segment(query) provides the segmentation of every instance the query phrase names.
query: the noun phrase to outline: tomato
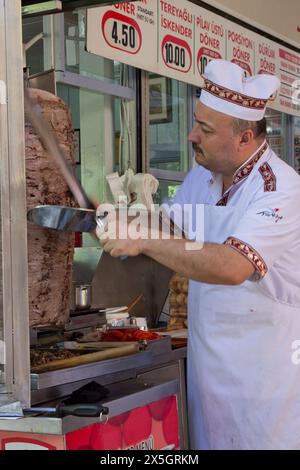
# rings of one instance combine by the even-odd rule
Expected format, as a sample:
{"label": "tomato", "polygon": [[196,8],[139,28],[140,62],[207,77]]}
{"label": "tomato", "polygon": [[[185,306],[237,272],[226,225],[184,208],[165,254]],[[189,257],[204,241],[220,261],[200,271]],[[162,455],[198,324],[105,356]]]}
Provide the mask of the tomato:
{"label": "tomato", "polygon": [[137,341],[148,340],[159,339],[162,337],[156,333],[142,330],[126,329],[119,330],[109,330],[102,334],[102,341]]}
{"label": "tomato", "polygon": [[123,341],[132,341],[134,340],[134,336],[133,336],[132,332],[128,331],[129,332],[125,332],[123,336]]}
{"label": "tomato", "polygon": [[147,331],[140,330],[136,330],[135,332],[134,330],[134,338],[137,340],[150,340],[157,339],[161,338],[161,336],[155,333]]}
{"label": "tomato", "polygon": [[104,341],[122,341],[124,336],[123,332],[120,330],[110,330],[107,332],[102,334],[102,335],[101,339]]}

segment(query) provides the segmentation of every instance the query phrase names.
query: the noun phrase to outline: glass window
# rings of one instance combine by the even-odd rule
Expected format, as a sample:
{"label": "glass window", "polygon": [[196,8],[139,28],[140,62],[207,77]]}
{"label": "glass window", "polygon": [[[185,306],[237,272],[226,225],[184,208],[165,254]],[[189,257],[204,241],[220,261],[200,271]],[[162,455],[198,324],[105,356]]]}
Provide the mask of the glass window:
{"label": "glass window", "polygon": [[300,118],[298,117],[294,117],[294,167],[296,171],[300,174]]}
{"label": "glass window", "polygon": [[0,240],[0,390],[1,392],[1,388],[5,381],[4,372],[5,355],[4,338],[3,312],[3,277],[2,254],[2,240],[1,213],[0,215],[0,235],[1,233]]}
{"label": "glass window", "polygon": [[24,58],[26,65],[29,69],[29,75],[33,75],[53,68],[52,45],[52,15],[44,16],[45,17],[40,16],[25,18],[23,20],[23,36]]}
{"label": "glass window", "polygon": [[[57,84],[57,93],[71,109],[76,145],[75,157],[76,161],[76,173],[88,195],[99,202],[112,200],[106,180],[106,175],[116,171],[122,173],[130,166],[135,164],[135,157],[133,141],[135,134],[135,101],[131,102],[89,90],[70,86],[63,84]],[[97,246],[98,242],[88,234],[83,234],[83,246]]]}
{"label": "glass window", "polygon": [[125,85],[122,71],[122,67],[119,62],[97,56],[97,55],[89,53],[85,51],[86,19],[86,9],[82,9],[74,12],[67,12],[64,14],[65,40],[65,67],[67,71],[79,74],[87,77],[105,80],[115,84]]}
{"label": "glass window", "polygon": [[188,104],[187,95],[188,85],[181,82],[154,74],[149,74],[149,144],[150,168],[169,171],[177,171],[184,172],[188,170],[188,144],[187,140],[188,124]]}
{"label": "glass window", "polygon": [[167,199],[174,197],[181,184],[181,182],[168,180],[160,180],[159,183],[159,187],[154,199],[156,204],[160,204],[164,202]]}
{"label": "glass window", "polygon": [[286,126],[286,121],[284,113],[279,112],[272,109],[267,109],[265,115],[267,122],[267,139],[271,148],[277,155],[279,157],[286,161],[288,161],[284,150],[285,148],[285,143],[284,139]]}

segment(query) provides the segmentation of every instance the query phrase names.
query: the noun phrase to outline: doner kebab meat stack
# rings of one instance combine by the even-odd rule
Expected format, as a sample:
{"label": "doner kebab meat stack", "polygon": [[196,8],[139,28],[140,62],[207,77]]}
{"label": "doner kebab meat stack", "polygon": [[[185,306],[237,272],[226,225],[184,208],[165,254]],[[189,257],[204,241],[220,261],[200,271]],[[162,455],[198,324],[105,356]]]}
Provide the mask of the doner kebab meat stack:
{"label": "doner kebab meat stack", "polygon": [[[74,247],[74,234],[66,232],[43,228],[28,222],[28,265],[30,326],[63,325],[69,317]],[[42,145],[39,138],[29,122],[25,122],[27,210],[39,205],[58,205],[75,207],[74,199],[58,167]],[[74,154],[73,131],[70,113],[64,102],[54,95],[43,90],[29,89],[31,97],[35,105],[39,107],[45,118],[49,122],[52,129],[69,162],[74,165]]]}

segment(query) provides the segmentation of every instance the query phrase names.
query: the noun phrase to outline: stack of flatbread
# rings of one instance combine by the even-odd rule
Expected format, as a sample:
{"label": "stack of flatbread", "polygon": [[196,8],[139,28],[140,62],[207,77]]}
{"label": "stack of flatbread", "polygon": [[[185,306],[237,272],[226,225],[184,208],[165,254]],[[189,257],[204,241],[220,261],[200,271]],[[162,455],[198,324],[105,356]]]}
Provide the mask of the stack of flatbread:
{"label": "stack of flatbread", "polygon": [[187,311],[188,289],[188,279],[177,274],[172,277],[169,285],[170,289],[169,299],[170,313],[170,318],[168,328],[171,329],[176,329],[187,328]]}

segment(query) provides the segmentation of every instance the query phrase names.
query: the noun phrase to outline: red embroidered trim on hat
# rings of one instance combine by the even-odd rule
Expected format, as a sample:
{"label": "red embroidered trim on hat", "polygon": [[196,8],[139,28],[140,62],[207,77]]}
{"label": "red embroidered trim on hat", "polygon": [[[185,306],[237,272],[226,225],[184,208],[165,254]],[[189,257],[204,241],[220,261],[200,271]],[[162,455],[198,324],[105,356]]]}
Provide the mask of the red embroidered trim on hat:
{"label": "red embroidered trim on hat", "polygon": [[264,190],[265,192],[269,192],[276,191],[276,177],[268,163],[267,162],[260,166],[259,171],[261,174],[263,178],[264,182]]}
{"label": "red embroidered trim on hat", "polygon": [[[238,169],[233,178],[233,183],[231,187],[223,194],[222,198],[218,201],[216,205],[219,206],[226,206],[228,201],[230,191],[234,185],[238,183],[249,176],[255,165],[264,153],[268,148],[269,147],[267,142],[265,142],[265,144],[255,153],[251,159],[246,162],[243,166]],[[263,164],[262,167],[264,166]]]}
{"label": "red embroidered trim on hat", "polygon": [[240,240],[234,237],[230,237],[223,243],[229,246],[240,253],[248,259],[252,263],[256,270],[260,275],[261,278],[265,276],[268,270],[267,266],[263,259],[257,252],[254,248]]}
{"label": "red embroidered trim on hat", "polygon": [[221,99],[225,100],[237,105],[250,109],[262,110],[266,107],[267,99],[261,99],[247,96],[229,89],[225,88],[210,81],[206,79],[204,81],[204,87],[206,91]]}

